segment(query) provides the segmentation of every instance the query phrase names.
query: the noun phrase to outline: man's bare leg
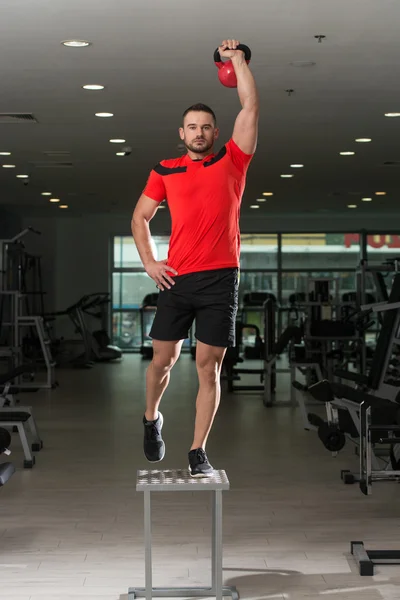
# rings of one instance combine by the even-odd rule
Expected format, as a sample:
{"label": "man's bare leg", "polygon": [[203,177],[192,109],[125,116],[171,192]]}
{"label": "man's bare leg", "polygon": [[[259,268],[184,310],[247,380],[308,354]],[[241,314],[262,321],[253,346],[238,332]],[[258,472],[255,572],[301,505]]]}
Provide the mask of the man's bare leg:
{"label": "man's bare leg", "polygon": [[179,357],[183,340],[175,341],[167,341],[153,340],[153,358],[147,370],[146,377],[146,409],[145,416],[148,421],[153,421],[157,419],[158,408],[162,397],[169,383],[171,370]]}
{"label": "man's bare leg", "polygon": [[225,348],[207,345],[198,341],[196,348],[196,364],[199,380],[199,389],[196,402],[196,417],[193,443],[190,450],[201,448],[205,449],[206,444],[220,400],[221,393],[220,378],[222,363],[226,350]]}
{"label": "man's bare leg", "polygon": [[163,459],[165,454],[165,445],[162,439],[161,431],[163,424],[163,419],[162,414],[157,411],[162,397],[168,385],[170,377],[170,372],[172,368],[179,356],[183,340],[179,341],[165,341],[153,340],[153,358],[148,368],[146,375],[146,409],[143,421],[144,425],[144,452],[147,459],[151,462],[157,462]]}

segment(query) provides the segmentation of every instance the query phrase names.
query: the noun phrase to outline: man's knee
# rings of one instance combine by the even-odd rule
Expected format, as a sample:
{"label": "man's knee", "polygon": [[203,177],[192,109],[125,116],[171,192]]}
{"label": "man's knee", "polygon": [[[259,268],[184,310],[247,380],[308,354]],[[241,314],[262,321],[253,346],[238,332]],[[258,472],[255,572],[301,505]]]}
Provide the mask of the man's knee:
{"label": "man's knee", "polygon": [[161,372],[167,372],[171,370],[177,360],[173,357],[163,356],[158,355],[154,355],[153,358],[152,364],[154,369]]}
{"label": "man's knee", "polygon": [[200,380],[213,385],[219,381],[220,373],[223,357],[225,353],[225,349],[214,349],[212,346],[206,351],[203,347],[203,351],[196,356],[196,365]]}
{"label": "man's knee", "polygon": [[168,342],[162,343],[158,342],[153,345],[153,358],[152,363],[154,368],[158,371],[162,372],[166,372],[170,371],[176,362],[179,357],[181,344],[176,344]]}
{"label": "man's knee", "polygon": [[214,364],[197,365],[197,368],[200,382],[205,383],[208,385],[215,385],[219,380],[219,369],[218,365],[214,363]]}

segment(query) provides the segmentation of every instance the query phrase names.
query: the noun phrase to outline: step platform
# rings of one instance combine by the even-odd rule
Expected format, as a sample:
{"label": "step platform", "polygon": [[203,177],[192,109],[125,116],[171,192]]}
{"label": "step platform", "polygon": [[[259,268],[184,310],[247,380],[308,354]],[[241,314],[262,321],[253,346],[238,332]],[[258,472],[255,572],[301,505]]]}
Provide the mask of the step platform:
{"label": "step platform", "polygon": [[[222,600],[223,596],[231,596],[233,600],[239,600],[239,594],[236,586],[224,586],[222,577],[223,573],[222,520],[222,492],[230,490],[230,484],[225,470],[215,470],[213,476],[208,478],[192,478],[187,469],[178,469],[176,470],[139,470],[137,474],[136,491],[144,493],[144,525],[145,547],[145,588],[129,588],[128,593],[129,600],[141,597],[150,600],[154,597],[170,597],[174,598],[183,597],[214,597],[218,600]],[[151,492],[195,492],[207,491],[212,493],[212,530],[211,583],[210,587],[174,587],[152,588],[152,550],[151,527]]]}

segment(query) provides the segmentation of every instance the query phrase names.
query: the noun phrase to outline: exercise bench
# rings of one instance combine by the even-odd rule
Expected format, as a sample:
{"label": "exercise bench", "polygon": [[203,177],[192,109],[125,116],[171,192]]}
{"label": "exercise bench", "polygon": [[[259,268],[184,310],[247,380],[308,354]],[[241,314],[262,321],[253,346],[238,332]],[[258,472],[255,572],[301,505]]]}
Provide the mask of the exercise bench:
{"label": "exercise bench", "polygon": [[[23,374],[28,373],[32,371],[32,365],[23,365],[5,374],[0,375],[0,426],[7,427],[18,431],[24,453],[24,468],[32,468],[35,463],[35,458],[31,453],[40,451],[43,447],[43,442],[40,437],[35,419],[33,415],[32,407],[28,406],[16,406],[15,395],[22,391],[36,391],[40,388],[33,387],[30,389],[21,388],[14,384],[14,380]],[[31,444],[28,442],[30,436],[31,438]]]}

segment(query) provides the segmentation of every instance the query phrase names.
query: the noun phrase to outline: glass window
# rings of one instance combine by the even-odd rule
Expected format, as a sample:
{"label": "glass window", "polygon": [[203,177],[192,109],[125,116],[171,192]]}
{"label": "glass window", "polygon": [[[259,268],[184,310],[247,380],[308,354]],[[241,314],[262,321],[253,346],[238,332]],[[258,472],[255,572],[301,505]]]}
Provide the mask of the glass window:
{"label": "glass window", "polygon": [[[303,272],[299,271],[287,272],[282,273],[282,303],[287,305],[290,301],[290,297],[295,294],[302,293],[307,294],[310,279],[317,278],[325,278],[337,281],[337,288],[339,297],[339,301],[343,299],[343,295],[347,293],[356,291],[356,273],[354,264],[354,270],[346,272],[317,271],[309,272]],[[332,288],[336,289],[336,283]]]}
{"label": "glass window", "polygon": [[136,309],[141,306],[144,298],[147,294],[154,293],[158,293],[154,281],[144,272],[136,272],[132,273],[120,271],[113,273],[112,281],[113,289],[113,308],[118,310],[125,309]]}
{"label": "glass window", "polygon": [[313,269],[355,269],[360,259],[360,247],[359,234],[312,233],[314,234],[282,234],[282,266],[285,270],[289,268],[294,270]]}
{"label": "glass window", "polygon": [[248,272],[244,270],[240,272],[239,299],[239,303],[241,306],[245,295],[251,292],[266,292],[274,294],[277,298],[278,282],[278,272],[272,272],[268,273],[262,272]]}
{"label": "glass window", "polygon": [[241,269],[274,269],[277,267],[278,245],[278,236],[275,234],[241,234],[241,246],[240,263]]}
{"label": "glass window", "polygon": [[[241,240],[239,303],[243,309],[246,294],[253,292],[261,292],[273,294],[283,305],[288,304],[290,295],[307,291],[308,278],[328,278],[337,280],[340,300],[346,292],[354,292],[356,288],[356,271],[360,261],[360,233],[281,233],[282,272],[278,268],[278,234],[256,234],[242,233]],[[115,343],[125,348],[139,348],[142,340],[140,314],[140,307],[145,296],[156,291],[154,283],[145,272],[133,238],[129,236],[119,236],[114,238],[113,257],[112,290],[113,309],[112,320]],[[378,234],[370,233],[367,238],[367,249],[369,261],[381,264],[389,258],[400,256],[400,234]],[[152,236],[152,246],[155,257],[159,260],[167,258],[168,252],[169,236]],[[258,307],[246,309],[248,322],[257,322]],[[367,273],[367,291],[376,292],[372,275]],[[386,279],[390,288],[391,273],[385,274]],[[148,329],[149,322],[144,329]]]}
{"label": "glass window", "polygon": [[[143,268],[142,261],[132,236],[119,236],[114,238],[114,268]],[[166,236],[153,236],[151,239],[152,250],[157,260],[161,260],[167,258],[169,238]]]}
{"label": "glass window", "polygon": [[384,262],[390,258],[400,256],[400,235],[394,234],[367,234],[367,254],[368,260],[374,263]]}
{"label": "glass window", "polygon": [[140,348],[142,341],[140,315],[140,311],[134,311],[114,312],[112,321],[113,329],[113,343],[123,350],[128,350]]}

